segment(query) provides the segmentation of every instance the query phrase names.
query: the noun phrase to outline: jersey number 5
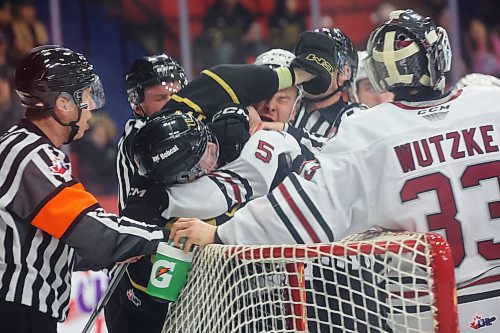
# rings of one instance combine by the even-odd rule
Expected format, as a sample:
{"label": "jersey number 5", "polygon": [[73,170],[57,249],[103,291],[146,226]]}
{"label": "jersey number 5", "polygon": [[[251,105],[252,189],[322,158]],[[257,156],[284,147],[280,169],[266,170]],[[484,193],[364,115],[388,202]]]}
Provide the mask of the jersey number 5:
{"label": "jersey number 5", "polygon": [[[456,217],[458,210],[456,205],[451,183],[449,178],[440,172],[430,174],[411,179],[405,182],[400,193],[401,202],[406,202],[418,199],[420,194],[431,191],[435,191],[440,207],[440,212],[426,215],[429,231],[444,230],[448,241],[452,249],[453,256],[455,267],[459,267],[465,257],[465,250],[463,238],[461,222]],[[500,161],[494,161],[492,162],[484,163],[468,166],[465,170],[460,178],[461,187],[464,189],[481,186],[480,181],[496,177],[500,187]],[[491,260],[500,259],[500,243],[495,243],[493,238],[476,242],[478,253],[487,260]],[[488,203],[489,216],[491,220],[500,218],[500,201],[494,201]]]}
{"label": "jersey number 5", "polygon": [[272,157],[273,149],[274,151],[274,146],[273,146],[267,142],[262,140],[259,140],[257,150],[255,153],[255,155],[258,159],[263,161],[265,163],[269,163]]}

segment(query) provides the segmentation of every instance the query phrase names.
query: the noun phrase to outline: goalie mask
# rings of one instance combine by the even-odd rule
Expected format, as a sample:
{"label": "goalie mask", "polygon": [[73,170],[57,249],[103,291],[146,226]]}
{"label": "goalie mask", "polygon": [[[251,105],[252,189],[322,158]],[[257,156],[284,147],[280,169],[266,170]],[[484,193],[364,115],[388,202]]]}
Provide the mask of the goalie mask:
{"label": "goalie mask", "polygon": [[126,75],[126,88],[128,99],[131,105],[132,109],[139,107],[144,100],[144,89],[148,87],[160,84],[165,85],[170,82],[174,82],[178,81],[180,83],[181,89],[186,86],[188,82],[187,77],[182,66],[172,58],[164,54],[158,54],[160,55],[147,56],[137,59],[133,62],[129,70]]}
{"label": "goalie mask", "polygon": [[210,155],[209,142],[217,143],[216,139],[210,132],[207,126],[191,115],[182,113],[177,113],[166,115],[160,115],[152,118],[138,132],[134,140],[132,148],[132,154],[140,175],[158,183],[170,185],[189,182],[210,171],[207,166],[214,157]]}
{"label": "goalie mask", "polygon": [[373,86],[378,93],[389,91],[395,92],[400,87],[411,87],[415,88],[428,87],[436,91],[443,92],[445,87],[445,79],[444,74],[450,70],[451,62],[451,51],[448,37],[446,32],[443,28],[439,27],[428,17],[423,17],[411,10],[398,10],[391,13],[388,20],[372,32],[367,43],[368,55],[364,62],[370,80]]}

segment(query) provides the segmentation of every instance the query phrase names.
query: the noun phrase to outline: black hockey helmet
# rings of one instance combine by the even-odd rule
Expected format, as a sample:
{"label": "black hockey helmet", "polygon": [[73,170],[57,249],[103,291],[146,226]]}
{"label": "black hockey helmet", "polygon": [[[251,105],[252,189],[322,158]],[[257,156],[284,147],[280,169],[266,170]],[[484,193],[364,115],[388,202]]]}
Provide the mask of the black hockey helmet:
{"label": "black hockey helmet", "polygon": [[397,93],[400,89],[428,87],[436,91],[443,92],[445,87],[445,79],[444,74],[450,70],[451,64],[451,49],[446,31],[442,28],[437,26],[431,18],[423,17],[409,9],[393,11],[387,21],[373,31],[370,36],[367,45],[368,55],[364,61],[370,81],[377,92],[391,91]]}
{"label": "black hockey helmet", "polygon": [[126,89],[129,101],[134,109],[140,105],[144,100],[144,88],[155,85],[171,82],[179,81],[182,88],[186,86],[188,82],[184,69],[172,58],[164,54],[158,54],[160,55],[146,56],[135,60],[130,67],[126,75]]}
{"label": "black hockey helmet", "polygon": [[[35,109],[46,109],[60,125],[71,127],[71,131],[65,143],[70,143],[78,132],[79,128],[77,124],[81,116],[82,109],[92,110],[102,108],[105,102],[104,90],[99,77],[93,72],[93,67],[82,54],[73,51],[56,45],[47,45],[34,48],[20,60],[16,69],[15,80],[16,91],[23,106]],[[57,97],[63,97],[75,103],[78,109],[77,118],[69,122],[63,122],[54,111]],[[87,94],[84,101],[84,93]]]}
{"label": "black hockey helmet", "polygon": [[91,109],[97,109],[103,106],[105,101],[103,88],[98,76],[93,72],[93,67],[82,54],[73,51],[56,45],[48,45],[34,48],[26,55],[21,59],[16,69],[15,80],[16,91],[23,106],[33,108],[42,108],[50,110],[54,109],[56,99],[61,93],[65,93],[69,94],[80,109],[82,108],[82,93],[84,88],[91,87],[91,96],[95,102]]}
{"label": "black hockey helmet", "polygon": [[335,48],[333,51],[337,53],[337,64],[336,69],[343,73],[346,65],[350,68],[350,75],[348,79],[351,82],[356,76],[358,65],[358,57],[357,52],[352,42],[349,37],[338,28],[322,28],[313,30],[316,32],[322,33],[328,36],[333,39]]}
{"label": "black hockey helmet", "polygon": [[206,151],[209,142],[217,142],[206,125],[198,120],[192,115],[184,113],[162,114],[151,118],[138,132],[134,139],[132,150],[132,155],[137,166],[139,174],[155,182],[169,185],[188,182],[206,173],[200,166],[200,162]]}

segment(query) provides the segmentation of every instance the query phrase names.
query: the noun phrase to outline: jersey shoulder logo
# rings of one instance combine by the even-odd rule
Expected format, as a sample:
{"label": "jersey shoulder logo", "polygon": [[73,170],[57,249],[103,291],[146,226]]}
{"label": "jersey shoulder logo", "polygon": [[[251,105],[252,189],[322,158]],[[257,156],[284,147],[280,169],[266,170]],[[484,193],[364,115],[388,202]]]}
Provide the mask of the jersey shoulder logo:
{"label": "jersey shoulder logo", "polygon": [[53,164],[49,167],[52,173],[56,175],[63,176],[64,176],[70,172],[70,167],[69,163],[64,162],[64,160],[60,158],[62,157],[56,156],[54,155],[51,160]]}

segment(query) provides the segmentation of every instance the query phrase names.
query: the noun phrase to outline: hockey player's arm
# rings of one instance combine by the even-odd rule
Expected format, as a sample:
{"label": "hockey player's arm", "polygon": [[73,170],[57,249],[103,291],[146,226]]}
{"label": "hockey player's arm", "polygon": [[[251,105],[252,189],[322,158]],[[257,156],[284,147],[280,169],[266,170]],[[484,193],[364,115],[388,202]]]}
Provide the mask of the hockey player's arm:
{"label": "hockey player's arm", "polygon": [[[320,207],[315,203],[319,200],[327,200],[328,194],[323,187],[292,174],[274,190],[266,196],[250,201],[247,205],[236,212],[233,218],[220,226],[210,228],[197,219],[181,219],[176,222],[171,230],[171,238],[177,242],[183,237],[188,237],[189,243],[203,246],[215,242],[226,244],[250,245],[284,244],[297,244],[325,242],[331,242],[338,238],[346,230],[347,222],[338,220],[334,225],[331,221],[327,221],[325,216],[333,210],[330,204]],[[336,229],[334,233],[332,229],[333,225]]]}
{"label": "hockey player's arm", "polygon": [[245,106],[258,101],[271,98],[277,91],[311,79],[312,75],[300,69],[279,68],[274,70],[266,66],[248,65],[221,65],[202,71],[201,75],[176,94],[163,108],[162,112],[174,112],[178,110],[196,113],[202,121],[207,118],[209,122],[215,113],[220,110],[220,107],[228,103],[233,103]]}

